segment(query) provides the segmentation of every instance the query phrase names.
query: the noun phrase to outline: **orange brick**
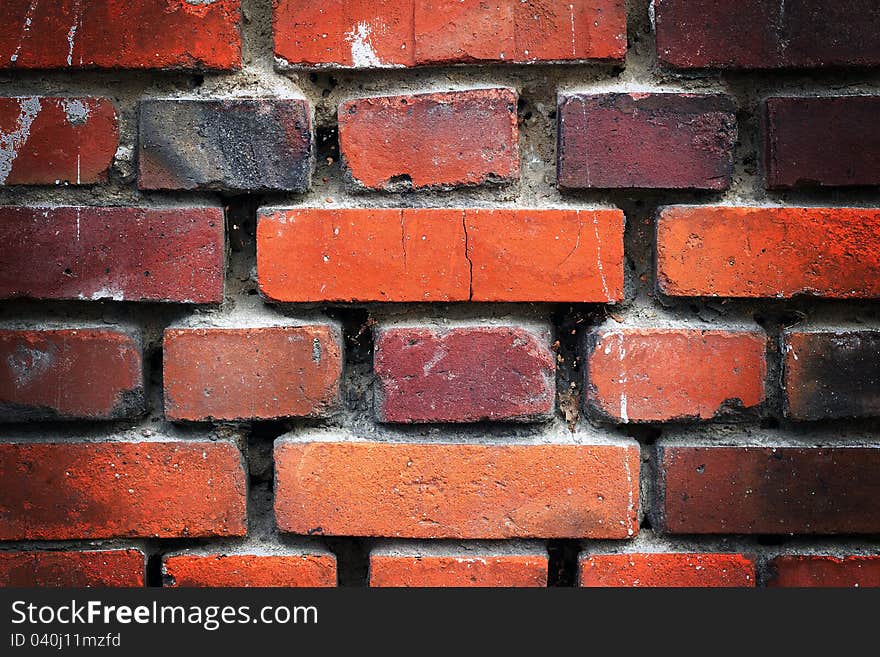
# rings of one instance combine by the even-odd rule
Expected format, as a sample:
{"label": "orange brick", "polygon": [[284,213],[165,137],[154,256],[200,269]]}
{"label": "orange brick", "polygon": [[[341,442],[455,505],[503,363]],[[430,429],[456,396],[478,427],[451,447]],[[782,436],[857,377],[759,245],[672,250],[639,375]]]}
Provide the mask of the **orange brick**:
{"label": "orange brick", "polygon": [[584,587],[755,587],[755,566],[753,558],[738,554],[634,553],[584,555],[579,559],[579,585]]}
{"label": "orange brick", "polygon": [[0,552],[0,586],[15,587],[143,587],[145,582],[145,557],[141,551],[133,549],[123,550],[76,551],[43,551],[39,550]]}
{"label": "orange brick", "polygon": [[787,297],[808,295],[832,298],[880,298],[880,210],[849,208],[773,208],[680,206],[667,208],[660,212],[657,231],[657,277],[660,290],[670,296]]}
{"label": "orange brick", "polygon": [[646,422],[688,419],[710,419],[735,409],[750,409],[764,401],[767,370],[766,358],[767,338],[760,332],[685,329],[645,329],[626,328],[594,331],[590,334],[586,389],[589,406],[600,414],[620,422]]}
{"label": "orange brick", "polygon": [[640,452],[635,444],[535,444],[521,445],[313,441],[306,439],[280,439],[275,446],[275,509],[277,524],[282,531],[303,534],[429,538],[529,538],[533,537],[626,538],[636,532]]}
{"label": "orange brick", "polygon": [[337,581],[335,557],[331,553],[273,555],[269,554],[228,554],[218,553],[205,555],[185,554],[166,556],[163,562],[163,571],[165,578],[165,586],[182,587],[335,587]]}

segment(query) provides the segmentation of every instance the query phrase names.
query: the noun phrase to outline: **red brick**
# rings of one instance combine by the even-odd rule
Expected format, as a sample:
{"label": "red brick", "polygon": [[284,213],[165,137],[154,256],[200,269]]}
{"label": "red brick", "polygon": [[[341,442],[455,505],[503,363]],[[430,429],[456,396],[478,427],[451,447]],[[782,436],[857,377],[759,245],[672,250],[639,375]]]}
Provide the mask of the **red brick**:
{"label": "red brick", "polygon": [[115,108],[110,100],[101,98],[4,97],[0,99],[0,142],[4,147],[0,155],[0,185],[29,184],[88,184],[105,182],[118,144],[118,122]]}
{"label": "red brick", "polygon": [[224,221],[222,208],[204,207],[154,209],[125,207],[103,208],[83,207],[0,207],[0,241],[5,245],[0,257],[0,298],[27,297],[41,299],[107,299],[131,301],[167,301],[181,303],[219,303],[223,300],[224,264]]}
{"label": "red brick", "polygon": [[458,2],[405,0],[366,2],[362,0],[331,0],[317,4],[306,0],[277,0],[274,14],[275,56],[286,66],[325,66],[371,68],[436,64],[571,61],[594,60],[623,60],[626,50],[626,18],[623,0],[545,0],[526,2],[519,0],[495,0],[491,2],[464,0]]}
{"label": "red brick", "polygon": [[880,210],[851,208],[668,207],[660,212],[657,229],[657,281],[662,293],[672,296],[705,296],[790,298],[799,294],[832,298],[880,298]]}
{"label": "red brick", "polygon": [[258,276],[262,293],[272,300],[284,302],[337,301],[480,301],[612,302],[624,299],[623,248],[624,216],[620,210],[517,209],[513,210],[453,209],[414,209],[298,208],[262,210],[257,227]]}
{"label": "red brick", "polygon": [[145,557],[141,551],[133,549],[123,550],[76,551],[20,551],[0,552],[0,586],[11,587],[143,587],[145,583]]}
{"label": "red brick", "polygon": [[729,5],[712,0],[654,0],[658,56],[662,63],[681,68],[769,69],[844,66],[875,66],[880,64],[880,44],[875,36],[880,30],[880,11],[875,0],[798,0],[794,2],[769,2],[765,0],[740,0],[732,12]]}
{"label": "red brick", "polygon": [[555,398],[555,360],[549,344],[549,334],[512,326],[501,327],[484,326],[480,327],[426,328],[381,328],[375,338],[374,369],[379,382],[376,392],[376,413],[379,421],[413,423],[436,422],[472,422],[484,420],[538,420],[547,418],[553,413]]}
{"label": "red brick", "polygon": [[880,109],[880,96],[849,96],[851,97],[791,98],[768,98],[764,118],[764,157],[768,188],[779,189],[798,187],[838,187],[862,185],[880,185],[880,127],[876,118]]}
{"label": "red brick", "polygon": [[622,328],[595,331],[588,337],[587,398],[591,409],[618,422],[658,422],[688,419],[707,419],[758,406],[765,399],[767,337],[760,332],[690,329]]}
{"label": "red brick", "polygon": [[228,420],[326,416],[339,404],[342,367],[341,333],[337,327],[329,325],[219,328],[170,328],[165,331],[163,368],[166,417],[173,420]]}
{"label": "red brick", "polygon": [[660,524],[665,532],[691,534],[868,534],[880,532],[880,447],[702,447],[670,446],[659,449],[660,497]]}
{"label": "red brick", "polygon": [[182,587],[335,587],[337,582],[336,559],[331,553],[297,555],[243,554],[175,555],[165,557],[163,564],[165,586]]}
{"label": "red brick", "polygon": [[719,95],[668,94],[660,93],[633,93],[629,94],[560,94],[558,111],[558,156],[557,179],[559,187],[567,189],[598,188],[655,188],[723,190],[730,186],[733,169],[733,153],[737,135],[735,108],[730,97]]}
{"label": "red brick", "polygon": [[0,68],[15,69],[101,68],[147,69],[236,69],[241,65],[241,41],[239,32],[240,0],[214,0],[207,3],[184,0],[5,0],[0,8]]}
{"label": "red brick", "polygon": [[398,550],[373,550],[370,555],[369,568],[369,585],[373,587],[546,587],[549,564],[546,550],[530,550],[519,553],[477,549],[465,550],[431,546],[424,550],[413,548],[402,548]]}
{"label": "red brick", "polygon": [[828,331],[786,332],[783,344],[784,366],[783,389],[786,415],[797,420],[816,420],[840,418],[880,416],[880,331],[855,331]]}
{"label": "red brick", "polygon": [[102,442],[0,443],[0,513],[0,540],[54,540],[126,537],[163,537],[240,536],[246,533],[246,481],[240,451],[230,442],[149,440],[141,442]]}
{"label": "red brick", "polygon": [[781,556],[772,560],[769,565],[771,576],[767,584],[770,587],[846,587],[875,588],[880,587],[880,556],[848,556],[844,557],[822,556]]}
{"label": "red brick", "polygon": [[140,336],[116,329],[73,328],[44,330],[14,330],[0,329],[0,419],[21,421],[41,419],[99,419],[136,417],[145,411],[144,380]]}
{"label": "red brick", "polygon": [[684,553],[625,553],[621,554],[583,554],[579,561],[579,586],[587,587],[755,587],[755,564],[751,557],[738,554]]}
{"label": "red brick", "polygon": [[274,99],[264,98],[208,100],[182,99],[149,100],[140,102],[139,123],[138,185],[141,189],[156,190],[198,189],[244,191],[272,191],[279,190],[303,193],[310,188],[313,150],[311,109],[306,100],[292,98]]}
{"label": "red brick", "polygon": [[516,91],[505,88],[488,88],[453,92],[365,98],[350,100],[340,105],[338,114],[340,149],[347,174],[356,186],[371,189],[392,189],[410,185],[414,188],[459,186],[509,182],[519,179],[519,164]]}
{"label": "red brick", "polygon": [[421,538],[627,538],[636,532],[640,451],[635,444],[484,444],[408,443],[280,439],[275,446],[275,514],[281,531],[303,534]]}

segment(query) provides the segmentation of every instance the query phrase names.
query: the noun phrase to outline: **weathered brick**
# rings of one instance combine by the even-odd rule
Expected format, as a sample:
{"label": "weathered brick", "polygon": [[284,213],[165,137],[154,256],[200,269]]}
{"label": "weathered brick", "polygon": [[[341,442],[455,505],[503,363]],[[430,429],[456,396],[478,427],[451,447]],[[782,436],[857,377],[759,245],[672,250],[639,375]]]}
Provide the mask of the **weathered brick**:
{"label": "weathered brick", "polygon": [[537,209],[494,210],[484,209],[296,208],[261,210],[257,230],[257,257],[260,288],[265,297],[282,302],[347,301],[479,301],[612,302],[624,299],[623,251],[624,216],[620,210],[583,210]]}
{"label": "weathered brick", "polygon": [[738,136],[734,104],[728,96],[657,93],[613,93],[596,95],[580,94],[560,94],[558,101],[558,148],[557,181],[562,189],[601,188],[657,188],[722,190],[730,186],[733,169],[733,150]]}
{"label": "weathered brick", "polygon": [[658,328],[596,329],[588,335],[586,385],[588,405],[592,411],[618,422],[658,422],[688,419],[710,419],[757,406],[765,400],[767,337],[762,333],[749,331]]}
{"label": "weathered brick", "polygon": [[113,328],[79,328],[36,330],[15,330],[0,327],[0,421],[19,421],[61,419],[102,419],[135,417],[145,412],[144,378],[140,335]]}
{"label": "weathered brick", "polygon": [[53,540],[125,537],[158,537],[242,536],[246,533],[246,481],[240,452],[233,443],[193,440],[151,440],[108,442],[9,442],[0,444],[0,479],[5,483],[0,489],[0,540]]}
{"label": "weathered brick", "polygon": [[799,420],[817,420],[834,418],[880,416],[880,331],[844,331],[786,332],[783,343],[785,412],[787,416]]}
{"label": "weathered brick", "polygon": [[753,558],[739,554],[683,553],[622,553],[618,554],[582,554],[579,560],[579,585],[583,587],[755,587],[755,566]]}
{"label": "weathered brick", "polygon": [[121,550],[75,551],[45,551],[41,550],[0,552],[0,587],[140,587],[145,585],[145,556],[139,549]]}
{"label": "weathered brick", "polygon": [[443,188],[490,183],[507,183],[519,178],[518,132],[516,111],[518,95],[512,88],[491,88],[439,93],[361,98],[340,104],[338,115],[340,149],[347,174],[355,186],[370,189],[385,189],[438,187]]}
{"label": "weathered brick", "polygon": [[108,180],[108,172],[118,145],[118,126],[116,109],[110,100],[102,98],[2,97],[0,103],[0,185],[87,184],[102,182]]}
{"label": "weathered brick", "polygon": [[799,0],[795,2],[779,2],[764,0],[738,0],[734,12],[729,5],[711,0],[654,0],[657,50],[661,62],[678,68],[717,68],[750,69],[805,68],[840,66],[880,66],[880,43],[875,36],[880,30],[880,8],[874,0]]}
{"label": "weathered brick", "polygon": [[799,294],[832,298],[880,298],[880,210],[855,208],[705,207],[667,207],[660,212],[657,227],[657,280],[660,291],[671,296],[705,296],[790,298]]}
{"label": "weathered brick", "polygon": [[658,449],[660,500],[659,528],[670,533],[697,534],[867,534],[880,532],[880,447],[706,447],[668,446]]}
{"label": "weathered brick", "polygon": [[550,347],[549,332],[512,326],[429,328],[425,327],[381,328],[375,333],[374,368],[378,381],[376,392],[376,415],[380,421],[411,423],[438,422],[474,422],[484,420],[545,420],[553,413],[555,398],[555,359]]}
{"label": "weathered brick", "polygon": [[142,301],[162,301],[182,303],[219,303],[223,300],[224,264],[224,222],[222,208],[196,207],[171,209],[74,207],[0,207],[0,240],[4,245],[0,258],[0,298],[27,297],[41,299],[74,299]]}
{"label": "weathered brick", "polygon": [[369,586],[377,587],[546,587],[550,560],[545,548],[529,547],[514,549],[505,544],[496,544],[473,546],[426,543],[414,545],[410,543],[373,549],[370,553],[369,564]]}
{"label": "weathered brick", "polygon": [[866,185],[880,185],[880,127],[876,118],[880,109],[880,96],[768,98],[764,115],[764,158],[768,189],[780,189],[798,187],[836,187]]}
{"label": "weathered brick", "polygon": [[239,32],[240,0],[87,0],[54,0],[50,2],[35,0],[4,0],[0,10],[0,69],[112,68],[133,69],[236,69],[241,65],[241,40]]}
{"label": "weathered brick", "polygon": [[327,416],[339,404],[342,367],[341,331],[336,326],[325,324],[301,326],[287,325],[226,328],[170,328],[165,330],[163,375],[166,417],[173,420],[229,420]]}
{"label": "weathered brick", "polygon": [[767,583],[768,587],[846,587],[875,588],[880,587],[880,556],[850,556],[842,557],[811,555],[804,556],[781,556],[774,559],[769,563],[770,577]]}
{"label": "weathered brick", "polygon": [[281,438],[275,444],[275,515],[280,530],[300,534],[472,539],[517,538],[627,538],[636,532],[640,450],[634,442],[622,441],[618,444],[487,444],[364,442],[346,439],[340,441]]}
{"label": "weathered brick", "polygon": [[309,189],[311,178],[312,140],[311,111],[306,101],[299,99],[227,99],[223,100],[149,100],[140,103],[139,152],[139,188],[144,189],[211,189],[245,191],[278,190],[304,192]]}
{"label": "weathered brick", "polygon": [[282,66],[307,67],[321,66],[375,68],[437,64],[571,61],[594,60],[623,60],[626,50],[626,18],[623,0],[499,0],[489,3],[475,0],[445,1],[379,0],[368,3],[361,0],[332,0],[316,3],[305,0],[278,0],[274,6],[275,60]]}
{"label": "weathered brick", "polygon": [[292,554],[249,554],[245,553],[181,554],[166,556],[163,561],[164,586],[180,587],[335,587],[337,582],[336,559],[331,552],[319,551],[314,553]]}

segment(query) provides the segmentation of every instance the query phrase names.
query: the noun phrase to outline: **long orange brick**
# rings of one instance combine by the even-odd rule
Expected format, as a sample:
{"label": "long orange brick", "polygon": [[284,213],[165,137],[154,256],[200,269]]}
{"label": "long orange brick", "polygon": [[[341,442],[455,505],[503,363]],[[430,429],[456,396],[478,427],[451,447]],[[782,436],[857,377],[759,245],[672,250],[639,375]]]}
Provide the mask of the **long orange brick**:
{"label": "long orange brick", "polygon": [[681,206],[661,210],[657,228],[657,279],[661,292],[673,296],[773,297],[785,298],[804,295],[832,298],[880,298],[880,209],[839,208],[709,207]]}
{"label": "long orange brick", "polygon": [[54,540],[126,537],[157,537],[240,536],[246,533],[246,482],[241,453],[231,442],[149,440],[141,442],[17,442],[0,444],[0,540]]}
{"label": "long orange brick", "polygon": [[360,98],[341,103],[338,110],[339,148],[347,176],[355,187],[376,190],[393,190],[403,188],[449,188],[490,183],[510,183],[520,176],[517,113],[517,92],[512,88],[497,87],[448,92]]}
{"label": "long orange brick", "polygon": [[579,561],[579,585],[583,587],[755,587],[755,564],[753,558],[738,554],[684,553],[622,553],[618,554],[583,554]]}
{"label": "long orange brick", "polygon": [[71,551],[55,551],[39,550],[0,552],[0,587],[143,587],[145,582],[145,556],[139,549],[121,550]]}
{"label": "long orange brick", "polygon": [[846,556],[842,557],[819,555],[785,555],[774,558],[769,564],[770,576],[767,585],[771,587],[846,587],[875,588],[880,587],[880,556]]}
{"label": "long orange brick", "polygon": [[184,554],[166,556],[163,561],[164,586],[180,587],[333,587],[337,584],[336,559],[331,553],[322,551],[315,553],[293,554],[250,554],[246,553]]}
{"label": "long orange brick", "polygon": [[458,209],[323,208],[269,209],[261,210],[257,230],[257,268],[261,291],[268,299],[284,302],[338,301],[397,301],[614,302],[624,299],[623,246],[624,216],[620,210],[518,209]]}
{"label": "long orange brick", "polygon": [[606,444],[516,444],[409,443],[319,440],[280,438],[275,445],[275,509],[277,524],[282,531],[303,534],[424,538],[627,538],[636,532],[640,451],[634,443]]}
{"label": "long orange brick", "polygon": [[760,332],[661,328],[596,329],[588,337],[587,384],[587,400],[593,410],[618,422],[652,422],[680,420],[688,418],[707,419],[733,411],[753,408],[765,400],[767,337]]}
{"label": "long orange brick", "polygon": [[626,50],[626,20],[624,0],[459,0],[452,2],[445,0],[327,0],[319,3],[308,0],[278,0],[274,6],[274,34],[276,59],[281,66],[378,68],[434,64],[559,62],[590,60],[622,60]]}
{"label": "long orange brick", "polygon": [[4,0],[0,7],[0,69],[66,69],[70,68],[169,69],[236,69],[241,65],[240,0]]}

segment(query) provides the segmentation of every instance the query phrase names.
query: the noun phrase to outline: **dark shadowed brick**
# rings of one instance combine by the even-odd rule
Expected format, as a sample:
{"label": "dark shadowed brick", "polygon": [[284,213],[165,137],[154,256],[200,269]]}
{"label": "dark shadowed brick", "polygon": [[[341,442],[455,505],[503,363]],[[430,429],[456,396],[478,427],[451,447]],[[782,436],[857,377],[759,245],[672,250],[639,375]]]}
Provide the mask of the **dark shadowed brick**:
{"label": "dark shadowed brick", "polygon": [[784,389],[787,415],[797,420],[816,420],[832,418],[880,416],[880,331],[830,331],[826,332],[790,332],[784,336]]}
{"label": "dark shadowed brick", "polygon": [[880,184],[880,122],[877,117],[880,112],[880,96],[853,96],[821,98],[772,98],[768,100],[764,116],[765,164],[768,188],[815,187],[837,187]]}
{"label": "dark shadowed brick", "polygon": [[576,94],[560,94],[559,100],[557,181],[560,188],[630,188],[727,189],[730,185],[733,168],[733,153],[737,132],[734,104],[729,97],[719,95],[664,94],[633,93],[592,95]]}
{"label": "dark shadowed brick", "polygon": [[707,447],[669,446],[658,448],[659,495],[661,502],[657,520],[661,531],[678,534],[871,534],[880,532],[880,447]]}
{"label": "dark shadowed brick", "polygon": [[768,587],[856,587],[860,588],[880,587],[880,556],[845,556],[806,555],[802,556],[780,556],[772,560],[769,565],[770,577],[767,583]]}
{"label": "dark shadowed brick", "polygon": [[734,4],[712,0],[654,0],[658,57],[663,63],[680,68],[723,68],[746,69],[807,68],[837,66],[875,66],[880,64],[880,5],[874,0],[739,0]]}
{"label": "dark shadowed brick", "polygon": [[252,191],[277,190],[304,192],[310,187],[312,144],[311,112],[306,101],[299,99],[229,100],[154,100],[141,102],[140,111],[139,184],[140,189],[208,189]]}
{"label": "dark shadowed brick", "polygon": [[0,587],[143,587],[145,582],[145,555],[139,550],[131,549],[119,550],[72,551],[51,551],[41,550],[0,552]]}

